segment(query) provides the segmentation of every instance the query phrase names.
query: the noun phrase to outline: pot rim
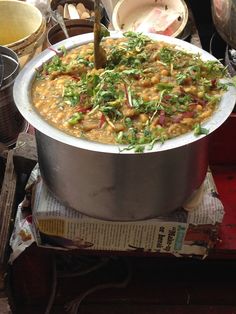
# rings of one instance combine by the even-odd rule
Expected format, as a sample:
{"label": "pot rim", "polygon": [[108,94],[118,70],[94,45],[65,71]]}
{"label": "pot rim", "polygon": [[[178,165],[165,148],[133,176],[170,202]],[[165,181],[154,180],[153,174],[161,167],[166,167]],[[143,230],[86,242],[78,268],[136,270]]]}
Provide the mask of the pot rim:
{"label": "pot rim", "polygon": [[[56,140],[74,147],[97,152],[120,154],[132,154],[141,155],[147,153],[154,153],[180,147],[186,145],[191,144],[199,140],[208,135],[218,128],[228,117],[231,113],[234,107],[236,99],[236,87],[229,86],[228,91],[224,93],[217,109],[207,122],[202,123],[202,127],[208,129],[210,133],[196,136],[192,131],[171,139],[166,140],[163,144],[158,142],[154,144],[152,150],[147,149],[142,153],[137,154],[133,150],[122,150],[129,145],[109,144],[104,144],[83,139],[67,134],[46,122],[33,107],[31,103],[31,87],[36,74],[36,70],[39,68],[56,54],[51,49],[47,48],[28,63],[24,67],[16,78],[13,89],[13,96],[17,107],[22,115],[35,129]],[[180,39],[163,35],[155,34],[147,34],[151,39],[163,41],[175,45],[176,47],[191,53],[199,53],[203,60],[219,61],[214,56],[198,47],[191,44]],[[93,33],[78,35],[64,40],[52,46],[54,50],[63,46],[67,49],[72,49],[80,45],[86,44],[93,41]],[[111,38],[118,38],[122,37],[122,33],[117,31],[111,31]]]}

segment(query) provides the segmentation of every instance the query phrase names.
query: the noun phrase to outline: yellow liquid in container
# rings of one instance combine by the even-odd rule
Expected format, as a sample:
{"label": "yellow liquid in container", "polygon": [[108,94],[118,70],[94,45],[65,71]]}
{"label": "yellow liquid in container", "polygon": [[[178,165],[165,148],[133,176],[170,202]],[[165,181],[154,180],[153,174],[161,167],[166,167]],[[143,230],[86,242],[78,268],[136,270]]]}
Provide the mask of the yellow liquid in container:
{"label": "yellow liquid in container", "polygon": [[[2,28],[0,28],[0,45],[6,45],[11,44],[24,38],[28,35],[25,33],[20,29],[11,31],[11,30],[4,31],[4,29]],[[1,21],[0,23],[1,25]]]}

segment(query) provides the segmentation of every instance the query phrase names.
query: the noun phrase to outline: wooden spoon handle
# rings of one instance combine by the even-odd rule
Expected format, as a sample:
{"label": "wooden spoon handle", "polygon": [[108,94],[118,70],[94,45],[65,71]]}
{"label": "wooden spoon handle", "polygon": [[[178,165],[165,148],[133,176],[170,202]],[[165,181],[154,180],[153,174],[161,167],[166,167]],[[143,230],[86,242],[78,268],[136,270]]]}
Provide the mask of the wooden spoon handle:
{"label": "wooden spoon handle", "polygon": [[95,0],[94,5],[95,20],[94,23],[94,60],[95,68],[98,69],[104,67],[106,63],[106,53],[104,49],[100,46],[101,39],[102,39],[101,29],[100,18],[101,20],[100,9],[100,0]]}

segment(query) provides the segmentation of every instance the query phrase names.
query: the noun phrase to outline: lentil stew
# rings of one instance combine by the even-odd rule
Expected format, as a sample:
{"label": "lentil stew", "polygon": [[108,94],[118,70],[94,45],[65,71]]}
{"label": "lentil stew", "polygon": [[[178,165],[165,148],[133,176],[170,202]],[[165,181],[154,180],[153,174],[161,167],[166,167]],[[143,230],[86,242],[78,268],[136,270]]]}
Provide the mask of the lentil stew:
{"label": "lentil stew", "polygon": [[219,80],[227,75],[226,70],[220,62],[214,61],[203,61],[199,54],[192,54],[179,49],[168,43],[152,40],[146,35],[130,32],[126,32],[122,38],[107,38],[101,42],[107,54],[107,63],[105,68],[97,70],[94,68],[93,43],[89,43],[67,51],[61,47],[61,51],[57,52],[54,57],[43,65],[42,69],[37,70],[37,74],[32,87],[32,97],[33,105],[43,118],[57,128],[71,135],[92,141],[110,144],[126,144],[128,149],[133,149],[137,152],[143,152],[145,147],[150,150],[157,141],[162,142],[188,132],[193,131],[196,135],[209,132],[201,124],[212,116],[219,103],[222,95],[228,86]]}

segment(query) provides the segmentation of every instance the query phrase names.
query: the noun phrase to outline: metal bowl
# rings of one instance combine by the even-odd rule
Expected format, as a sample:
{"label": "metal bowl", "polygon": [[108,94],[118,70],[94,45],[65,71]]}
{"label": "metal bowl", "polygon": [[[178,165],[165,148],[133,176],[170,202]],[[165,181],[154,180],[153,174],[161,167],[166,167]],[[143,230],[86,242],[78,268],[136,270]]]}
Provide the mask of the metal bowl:
{"label": "metal bowl", "polygon": [[[65,25],[69,36],[70,37],[87,33],[89,33],[93,32],[94,21],[83,19],[73,19],[71,20],[64,20]],[[66,39],[66,37],[64,33],[59,24],[56,24],[49,29],[47,33],[47,42],[48,46],[53,45],[65,39]]]}

